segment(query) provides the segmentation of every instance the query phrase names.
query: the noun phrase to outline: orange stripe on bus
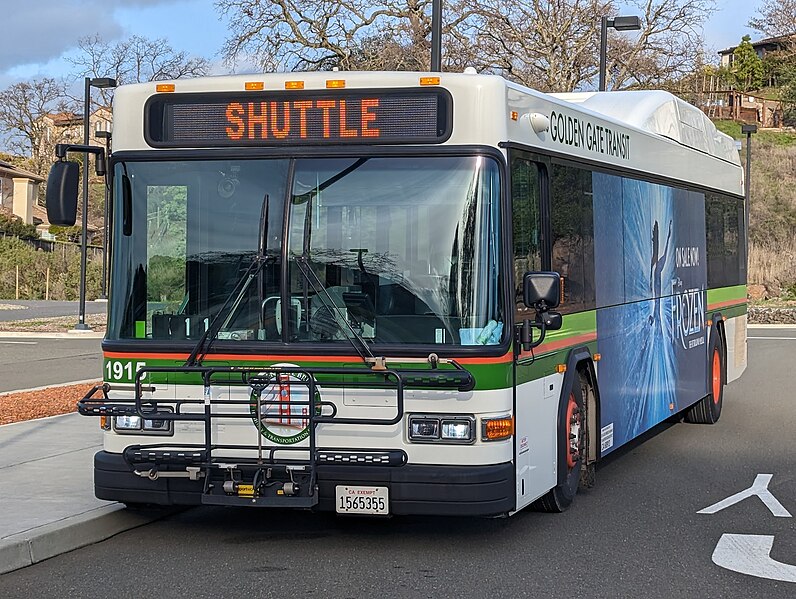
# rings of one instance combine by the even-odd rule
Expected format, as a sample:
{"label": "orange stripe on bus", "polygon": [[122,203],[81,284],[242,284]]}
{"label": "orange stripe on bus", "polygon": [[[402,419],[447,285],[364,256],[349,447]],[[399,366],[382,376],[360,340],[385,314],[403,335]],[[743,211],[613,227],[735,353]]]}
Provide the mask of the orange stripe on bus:
{"label": "orange stripe on bus", "polygon": [[[545,342],[541,345],[533,350],[534,355],[550,353],[568,347],[597,340],[597,332],[590,332],[583,334],[577,335],[558,340]],[[520,355],[520,359],[531,357],[532,351],[522,351]]]}
{"label": "orange stripe on bus", "polygon": [[[251,355],[229,354],[211,354],[205,359],[216,360],[275,362],[293,361],[300,362],[318,362],[325,363],[360,362],[361,358],[357,356],[324,356],[302,355]],[[115,352],[104,352],[104,357],[111,359],[138,359],[185,360],[189,357],[189,353],[137,353]],[[497,357],[476,357],[454,358],[458,363],[477,364],[493,364],[508,363],[512,361],[511,352]],[[399,361],[400,357],[395,359]]]}
{"label": "orange stripe on bus", "polygon": [[713,303],[708,305],[708,310],[716,310],[714,309],[725,307],[746,305],[747,301],[744,300],[734,299]]}

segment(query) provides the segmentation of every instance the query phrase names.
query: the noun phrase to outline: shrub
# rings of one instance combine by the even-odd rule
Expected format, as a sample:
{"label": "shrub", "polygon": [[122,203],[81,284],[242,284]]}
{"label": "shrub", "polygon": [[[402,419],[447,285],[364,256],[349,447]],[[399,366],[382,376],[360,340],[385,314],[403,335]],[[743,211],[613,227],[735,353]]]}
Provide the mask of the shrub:
{"label": "shrub", "polygon": [[0,213],[0,233],[10,237],[18,237],[22,239],[37,239],[39,236],[34,225],[25,224],[19,217],[12,215],[11,216]]}

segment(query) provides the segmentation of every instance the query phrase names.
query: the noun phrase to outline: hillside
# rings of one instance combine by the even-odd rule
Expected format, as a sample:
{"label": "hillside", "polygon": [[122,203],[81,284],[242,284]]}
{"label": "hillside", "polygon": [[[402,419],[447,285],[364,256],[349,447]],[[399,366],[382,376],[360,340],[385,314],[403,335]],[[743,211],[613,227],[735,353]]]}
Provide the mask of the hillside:
{"label": "hillside", "polygon": [[[796,133],[763,130],[752,136],[751,191],[749,236],[750,240],[749,271],[749,284],[763,286],[756,294],[769,298],[778,297],[789,299],[796,297]],[[740,124],[730,121],[719,121],[715,124],[720,130],[737,139],[744,138],[740,130]],[[740,159],[745,162],[746,152],[745,140]]]}

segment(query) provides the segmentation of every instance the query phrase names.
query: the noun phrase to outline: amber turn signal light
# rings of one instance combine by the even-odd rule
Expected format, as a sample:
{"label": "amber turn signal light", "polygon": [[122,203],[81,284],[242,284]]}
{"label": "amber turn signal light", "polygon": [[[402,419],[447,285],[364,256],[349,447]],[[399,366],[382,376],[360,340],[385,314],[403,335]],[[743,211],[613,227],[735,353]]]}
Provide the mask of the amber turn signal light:
{"label": "amber turn signal light", "polygon": [[509,416],[486,419],[482,419],[482,441],[497,441],[509,438],[514,434],[514,423],[513,418]]}

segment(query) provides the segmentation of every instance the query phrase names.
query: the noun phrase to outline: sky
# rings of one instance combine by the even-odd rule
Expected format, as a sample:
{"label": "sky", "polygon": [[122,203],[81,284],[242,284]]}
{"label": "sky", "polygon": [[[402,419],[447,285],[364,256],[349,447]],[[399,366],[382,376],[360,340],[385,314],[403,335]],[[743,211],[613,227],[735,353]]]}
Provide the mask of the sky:
{"label": "sky", "polygon": [[[204,57],[211,61],[213,74],[228,72],[221,62],[220,50],[228,33],[228,24],[221,19],[211,0],[17,0],[12,11],[3,11],[3,25],[0,37],[0,90],[15,82],[48,76],[59,77],[70,72],[71,66],[64,58],[76,49],[78,39],[98,33],[107,41],[117,41],[135,35],[151,38],[166,38],[174,50]],[[749,33],[755,39],[762,37],[745,26],[761,0],[717,0],[718,11],[705,26],[705,38],[709,46],[716,50],[736,45],[744,34]],[[0,0],[3,5],[12,0]]]}

